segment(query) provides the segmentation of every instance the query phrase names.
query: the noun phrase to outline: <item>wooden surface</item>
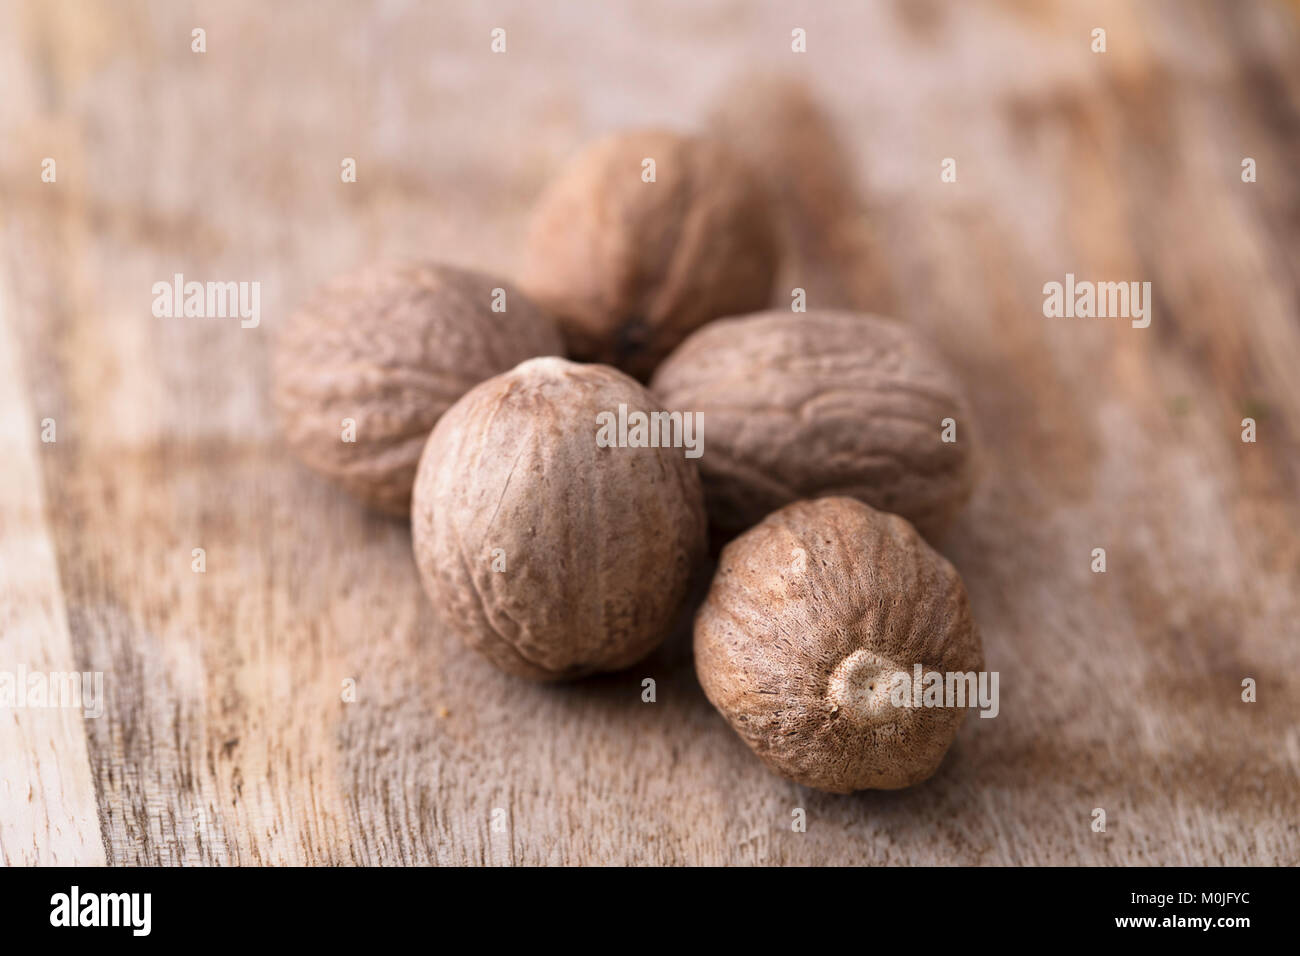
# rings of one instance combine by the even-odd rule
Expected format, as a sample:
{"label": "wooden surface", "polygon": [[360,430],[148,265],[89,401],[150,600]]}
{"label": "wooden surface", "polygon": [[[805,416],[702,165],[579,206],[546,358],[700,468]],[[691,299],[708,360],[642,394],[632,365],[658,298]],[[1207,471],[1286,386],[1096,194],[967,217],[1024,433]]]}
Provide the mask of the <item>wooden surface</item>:
{"label": "wooden surface", "polygon": [[[1300,863],[1300,34],[1296,5],[1282,2],[682,3],[278,4],[19,2],[0,5],[0,601],[0,669],[103,671],[108,709],[96,720],[71,710],[0,709],[0,856],[6,863],[439,864],[630,863]],[[911,791],[835,797],[771,777],[702,698],[684,631],[632,671],[566,686],[534,686],[500,674],[439,630],[418,586],[404,523],[374,518],[287,457],[268,409],[267,348],[287,309],[330,274],[376,257],[422,255],[509,274],[517,268],[528,203],[572,149],[614,127],[655,123],[724,130],[771,174],[786,207],[792,251],[782,289],[806,286],[811,303],[889,310],[930,331],[957,365],[972,402],[980,472],[974,500],[941,547],[964,575],[1002,695],[998,718],[968,719],[938,776]],[[1044,318],[1042,286],[1067,274],[1153,283],[1154,319],[1145,331],[1114,320]],[[178,272],[193,280],[260,280],[263,322],[153,318],[151,285]],[[508,29],[508,53],[489,53],[494,26]],[[1258,443],[1240,442],[1244,416],[1258,419]],[[1094,26],[1108,30],[1108,53],[1089,51]],[[359,182],[339,182],[345,156],[357,158]],[[808,53],[790,52],[792,28],[808,30]],[[189,51],[193,27],[207,29],[208,53]],[[940,183],[942,158],[957,159],[958,182]],[[40,182],[42,158],[57,159],[57,183]],[[1244,156],[1258,161],[1258,183],[1240,181]],[[640,701],[643,677],[658,681],[657,703]],[[1258,681],[1258,703],[1240,701],[1244,677]],[[1095,547],[1107,549],[1107,573],[1089,571]],[[794,807],[807,810],[807,833],[791,832]],[[206,549],[206,574],[191,571],[192,549]],[[44,418],[56,420],[57,442],[40,442]],[[1106,833],[1089,827],[1096,807],[1107,810]]]}

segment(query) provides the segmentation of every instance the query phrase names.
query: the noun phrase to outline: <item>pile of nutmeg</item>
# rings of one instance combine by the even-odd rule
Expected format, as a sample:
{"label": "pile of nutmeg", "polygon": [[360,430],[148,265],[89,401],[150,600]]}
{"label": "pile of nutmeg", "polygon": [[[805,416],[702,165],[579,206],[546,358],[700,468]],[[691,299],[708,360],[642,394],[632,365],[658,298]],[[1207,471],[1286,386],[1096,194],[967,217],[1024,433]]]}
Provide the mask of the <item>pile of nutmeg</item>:
{"label": "pile of nutmeg", "polygon": [[924,539],[960,509],[970,491],[969,421],[952,374],[920,334],[904,323],[850,312],[767,311],[780,259],[779,231],[763,183],[739,158],[709,139],[651,131],[617,134],[586,149],[543,194],[535,211],[521,284],[432,263],[375,266],[330,281],[291,319],[278,340],[274,362],[275,398],[285,436],[299,458],[378,510],[411,516],[414,552],[425,590],[447,627],[505,671],[536,680],[566,679],[631,666],[668,636],[713,541],[726,540],[707,599],[695,616],[695,661],[700,682],[712,703],[771,769],[802,784],[836,792],[908,786],[935,772],[965,712],[899,700],[896,675],[979,671],[982,648],[959,575]]}

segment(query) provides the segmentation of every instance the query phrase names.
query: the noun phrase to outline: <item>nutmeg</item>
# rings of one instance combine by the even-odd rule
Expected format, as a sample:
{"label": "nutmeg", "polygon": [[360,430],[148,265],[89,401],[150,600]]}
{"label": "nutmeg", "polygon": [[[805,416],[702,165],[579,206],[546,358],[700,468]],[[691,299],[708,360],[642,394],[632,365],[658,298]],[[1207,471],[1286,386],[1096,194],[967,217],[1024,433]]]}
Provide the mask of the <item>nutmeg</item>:
{"label": "nutmeg", "polygon": [[599,440],[603,416],[661,411],[645,388],[614,368],[539,357],[470,389],[437,423],[422,454],[412,501],[413,547],[424,588],[444,623],[503,670],[536,680],[562,679],[627,667],[652,650],[669,633],[686,597],[692,571],[704,550],[706,525],[696,464],[678,447],[611,447]]}
{"label": "nutmeg", "polygon": [[330,281],[293,315],[277,342],[273,360],[274,398],[287,444],[304,463],[337,482],[366,503],[389,514],[407,515],[418,458],[431,429],[448,407],[474,385],[533,356],[562,353],[562,343],[553,322],[508,282],[475,272],[427,262],[406,262],[370,266]]}
{"label": "nutmeg", "polygon": [[614,365],[644,381],[663,357],[693,330],[716,317],[761,309],[768,303],[779,259],[778,232],[770,201],[759,178],[731,151],[712,140],[657,130],[618,133],[599,141],[580,154],[545,191],[536,205],[520,284],[537,302],[557,316],[571,357]]}
{"label": "nutmeg", "polygon": [[708,426],[708,447],[700,462],[710,519],[725,534],[747,529],[772,511],[797,499],[842,494],[907,518],[929,537],[943,530],[972,491],[970,420],[957,378],[922,334],[902,322],[852,312],[770,312],[715,321],[688,338],[659,368],[650,387],[665,408],[701,413]]}
{"label": "nutmeg", "polygon": [[908,522],[848,498],[834,497],[795,503],[772,514],[724,548],[709,594],[695,620],[694,645],[697,674],[708,698],[755,753],[775,772],[806,786],[839,793],[867,788],[896,789],[917,783],[934,774],[965,716],[965,710],[946,698],[940,706],[914,706],[914,696],[899,694],[901,682],[916,673],[977,677],[983,666],[982,648],[960,577],[947,561],[924,542]]}

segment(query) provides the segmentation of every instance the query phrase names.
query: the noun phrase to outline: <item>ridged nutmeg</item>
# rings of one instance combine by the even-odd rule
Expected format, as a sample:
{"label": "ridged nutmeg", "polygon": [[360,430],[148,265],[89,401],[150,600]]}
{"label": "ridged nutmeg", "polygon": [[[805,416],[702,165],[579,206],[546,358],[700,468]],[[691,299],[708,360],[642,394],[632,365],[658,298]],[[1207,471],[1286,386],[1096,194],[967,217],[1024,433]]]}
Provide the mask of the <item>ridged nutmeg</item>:
{"label": "ridged nutmeg", "polygon": [[618,133],[595,143],[578,155],[539,198],[529,235],[521,284],[527,293],[558,318],[571,357],[614,365],[644,381],[658,362],[691,331],[716,317],[761,309],[768,303],[779,260],[779,239],[773,211],[760,179],[728,149],[712,140],[657,130]]}
{"label": "ridged nutmeg", "polygon": [[778,511],[725,547],[709,593],[695,620],[694,643],[696,670],[707,697],[758,756],[776,773],[813,788],[840,793],[866,788],[891,789],[917,784],[936,771],[966,712],[945,697],[941,706],[905,706],[917,698],[901,691],[901,675],[930,674],[976,675],[983,667],[982,647],[962,582],[950,563],[928,546],[905,520],[844,497],[794,503]]}
{"label": "ridged nutmeg", "polygon": [[507,282],[479,273],[426,262],[405,262],[370,266],[330,281],[290,318],[276,345],[273,362],[275,404],[288,445],[304,463],[335,481],[375,509],[398,515],[407,515],[418,458],[431,429],[445,410],[472,386],[533,356],[562,354],[562,343],[553,321]]}
{"label": "ridged nutmeg", "polygon": [[708,423],[709,444],[700,464],[710,517],[716,528],[729,534],[749,528],[770,512],[798,499],[844,494],[906,518],[928,537],[942,530],[969,497],[972,482],[969,419],[956,377],[923,335],[904,323],[852,312],[770,312],[719,320],[694,333],[659,367],[650,390],[667,409],[701,412]]}
{"label": "ridged nutmeg", "polygon": [[686,597],[693,568],[705,549],[706,524],[696,464],[678,447],[626,447],[601,439],[609,417],[661,411],[646,389],[616,369],[550,358],[530,360],[473,388],[445,414],[434,429],[421,458],[412,501],[413,546],[424,589],[445,623],[504,671],[537,680],[562,679],[628,667],[667,637]]}

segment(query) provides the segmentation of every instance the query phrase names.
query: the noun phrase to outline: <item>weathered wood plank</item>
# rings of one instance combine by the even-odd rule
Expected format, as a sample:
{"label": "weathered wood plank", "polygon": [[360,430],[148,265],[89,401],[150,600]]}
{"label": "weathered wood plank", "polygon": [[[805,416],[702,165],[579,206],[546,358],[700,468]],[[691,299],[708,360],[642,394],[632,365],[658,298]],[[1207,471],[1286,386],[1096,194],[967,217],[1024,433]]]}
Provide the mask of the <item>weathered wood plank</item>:
{"label": "weathered wood plank", "polygon": [[[369,16],[348,5],[224,4],[196,12],[162,3],[55,3],[12,4],[1,11],[0,259],[19,376],[5,376],[6,449],[29,449],[4,477],[4,614],[37,613],[43,631],[25,655],[106,675],[108,713],[38,731],[58,744],[60,777],[51,777],[29,722],[0,729],[0,850],[7,862],[105,858],[113,863],[1300,863],[1300,381],[1300,184],[1300,33],[1293,4],[756,4],[741,18],[689,3],[603,5],[600,18],[523,2],[435,9],[417,3]],[[1003,696],[997,720],[969,720],[939,775],[912,791],[841,798],[802,790],[768,775],[711,709],[694,679],[686,630],[632,671],[563,687],[534,687],[498,674],[439,629],[416,580],[405,526],[369,516],[287,459],[269,412],[266,351],[285,310],[330,273],[374,257],[424,254],[507,274],[516,266],[529,202],[569,151],[610,127],[648,123],[720,129],[771,176],[787,214],[792,252],[782,285],[807,287],[811,303],[888,310],[931,331],[951,357],[971,396],[981,475],[972,505],[941,545],[965,576]],[[1153,325],[1044,318],[1042,286],[1071,272],[1082,278],[1152,282]],[[262,282],[262,324],[152,317],[150,286],[173,275]],[[47,413],[59,422],[54,454],[37,448],[30,429]],[[509,54],[490,55],[489,30],[508,28]],[[38,181],[43,156],[58,158],[58,184]],[[809,53],[790,53],[791,27],[808,29]],[[1238,440],[1244,416],[1259,418],[1259,443]],[[357,157],[359,182],[339,183],[342,157]],[[192,27],[208,29],[208,53],[189,52]],[[1088,50],[1093,26],[1108,29],[1108,53]],[[1259,703],[1240,702],[1241,678],[1259,681]],[[1258,160],[1259,182],[1240,182],[1242,156]],[[1089,571],[1092,548],[1108,549],[1107,574]],[[791,808],[808,810],[808,833],[790,832]],[[658,680],[658,702],[641,703],[641,678]],[[957,159],[958,182],[940,182],[942,158]],[[1092,808],[1108,810],[1107,833],[1090,831]],[[65,602],[69,648],[60,651],[60,601]]]}
{"label": "weathered wood plank", "polygon": [[87,753],[86,723],[101,717],[103,686],[82,679],[72,645],[42,488],[40,454],[57,455],[57,421],[49,443],[38,441],[41,420],[29,403],[8,315],[13,303],[5,283],[0,280],[0,447],[5,449],[5,467],[0,473],[0,681],[7,685],[0,701],[0,862],[9,865],[93,865],[105,862],[98,824],[96,794]]}

